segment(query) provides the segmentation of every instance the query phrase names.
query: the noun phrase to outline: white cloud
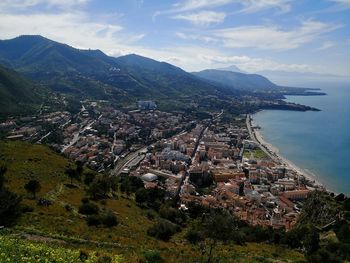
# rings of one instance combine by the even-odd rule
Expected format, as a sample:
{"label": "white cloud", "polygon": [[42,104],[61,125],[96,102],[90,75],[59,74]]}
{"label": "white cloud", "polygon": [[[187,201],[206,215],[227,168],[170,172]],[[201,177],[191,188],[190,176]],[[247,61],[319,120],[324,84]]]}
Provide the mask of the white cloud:
{"label": "white cloud", "polygon": [[14,11],[23,10],[40,5],[51,8],[69,8],[81,5],[86,3],[90,0],[2,0],[0,3],[0,8],[2,12],[7,11]]}
{"label": "white cloud", "polygon": [[207,36],[203,36],[191,34],[186,34],[181,32],[177,32],[176,35],[179,38],[186,40],[195,40],[202,41],[206,43],[217,43],[218,41],[218,40],[212,37]]}
{"label": "white cloud", "polygon": [[290,11],[291,9],[291,4],[292,0],[247,0],[239,2],[245,7],[239,12],[247,13],[250,13],[257,12],[262,10],[271,9],[271,8],[279,10],[281,13],[285,13]]}
{"label": "white cloud", "polygon": [[340,5],[346,6],[350,7],[350,0],[330,0],[330,1]]}
{"label": "white cloud", "polygon": [[297,48],[307,43],[311,42],[316,38],[321,35],[334,30],[340,27],[339,25],[334,25],[316,21],[309,20],[303,22],[300,27],[289,30],[283,30],[276,26],[245,26],[225,29],[214,31],[214,35],[221,38],[225,47],[230,48],[248,48],[250,47],[262,49],[279,50],[284,50]]}
{"label": "white cloud", "polygon": [[268,59],[258,58],[254,58],[247,56],[209,56],[205,55],[201,57],[208,62],[215,65],[221,65],[228,66],[233,64],[244,70],[248,72],[255,72],[265,70],[278,70],[298,72],[303,72],[312,71],[312,66],[305,64],[289,64],[281,63]]}
{"label": "white cloud", "polygon": [[234,64],[246,71],[253,72],[261,70],[270,69],[293,71],[308,71],[310,67],[308,65],[288,64],[279,63],[272,60],[260,58],[253,58],[246,56],[227,56],[222,51],[215,49],[201,47],[196,45],[190,46],[178,46],[174,45],[166,48],[150,49],[137,45],[136,41],[145,36],[143,34],[132,36],[123,36],[123,27],[106,23],[89,22],[85,14],[81,13],[68,13],[66,14],[6,15],[0,15],[0,39],[15,37],[24,34],[40,34],[51,39],[71,45],[77,48],[86,48],[100,49],[110,55],[114,56],[118,56],[135,53],[170,63],[190,71],[202,70],[208,68],[217,68]]}
{"label": "white cloud", "polygon": [[320,50],[324,50],[334,47],[336,45],[335,42],[331,41],[325,41],[320,48],[317,49]]}
{"label": "white cloud", "polygon": [[163,11],[156,11],[153,17],[163,14],[169,14],[180,13],[197,10],[210,9],[227,5],[232,4],[240,5],[242,8],[237,11],[244,13],[250,13],[257,12],[262,10],[271,9],[276,9],[283,13],[290,11],[291,7],[292,0],[183,0],[173,5],[173,7],[167,10]]}
{"label": "white cloud", "polygon": [[99,48],[107,51],[120,46],[122,49],[138,41],[144,37],[144,34],[140,34],[132,35],[124,31],[122,26],[114,24],[110,24],[105,22],[96,22],[90,21],[89,17],[85,14],[76,12],[77,13],[47,14],[31,14],[27,15],[23,14],[0,14],[0,39],[6,39],[13,38],[19,35],[32,34],[42,35],[48,38],[71,45],[75,47],[84,48]]}
{"label": "white cloud", "polygon": [[171,11],[175,13],[175,12],[179,12],[190,11],[199,9],[214,8],[212,7],[222,6],[233,2],[233,0],[186,0],[173,5],[175,6],[174,7]]}
{"label": "white cloud", "polygon": [[207,26],[213,24],[218,24],[223,22],[226,16],[227,15],[223,12],[205,11],[201,11],[201,12],[186,14],[179,14],[172,17],[174,19],[186,20],[196,25],[205,26]]}

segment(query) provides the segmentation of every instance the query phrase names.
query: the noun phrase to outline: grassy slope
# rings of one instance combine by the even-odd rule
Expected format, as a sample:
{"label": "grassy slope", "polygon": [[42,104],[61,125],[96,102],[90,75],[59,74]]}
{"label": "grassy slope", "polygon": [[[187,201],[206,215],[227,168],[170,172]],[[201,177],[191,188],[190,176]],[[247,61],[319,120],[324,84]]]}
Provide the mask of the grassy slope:
{"label": "grassy slope", "polygon": [[[122,255],[125,262],[137,262],[143,250],[158,249],[167,262],[192,262],[200,257],[198,248],[187,243],[183,237],[185,231],[174,236],[170,242],[163,242],[147,236],[146,231],[154,222],[147,217],[147,211],[140,208],[132,200],[121,197],[116,200],[107,200],[105,205],[99,204],[100,208],[106,207],[118,213],[119,225],[110,229],[104,228],[88,227],[83,216],[76,212],[84,194],[84,188],[83,184],[77,184],[78,188],[74,189],[69,188],[64,184],[70,182],[64,173],[64,168],[70,163],[66,159],[54,153],[45,146],[28,144],[21,142],[0,142],[0,161],[6,162],[8,169],[6,176],[8,180],[8,186],[12,190],[24,196],[23,202],[35,208],[33,212],[24,214],[14,229],[12,233],[29,233],[41,236],[45,236],[64,241],[66,246],[72,249],[82,249],[117,255]],[[248,244],[244,246],[221,246],[215,251],[225,257],[227,262],[260,262],[264,259],[269,260],[263,262],[293,262],[303,259],[303,255],[295,251],[265,244]],[[54,205],[47,207],[41,207],[36,205],[35,201],[31,200],[22,186],[31,178],[36,178],[41,182],[42,188],[38,196],[54,200]],[[72,212],[67,212],[64,207],[67,203],[74,208]]]}

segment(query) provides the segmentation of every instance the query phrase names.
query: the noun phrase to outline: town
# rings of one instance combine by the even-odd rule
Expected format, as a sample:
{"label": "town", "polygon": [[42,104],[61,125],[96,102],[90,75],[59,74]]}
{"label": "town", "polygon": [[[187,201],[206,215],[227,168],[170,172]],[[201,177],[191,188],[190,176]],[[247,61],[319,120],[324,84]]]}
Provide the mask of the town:
{"label": "town", "polygon": [[41,144],[46,144],[75,162],[79,162],[100,173],[107,173],[113,176],[133,176],[141,178],[146,188],[160,188],[166,190],[166,198],[177,200],[179,209],[187,210],[190,203],[196,203],[208,208],[223,208],[240,219],[252,225],[268,226],[290,230],[296,222],[304,201],[308,195],[317,185],[287,165],[260,143],[255,132],[259,127],[253,127],[249,115],[243,114],[236,116],[230,121],[223,119],[224,111],[213,113],[207,112],[210,118],[196,119],[180,112],[165,112],[158,110],[155,101],[139,101],[134,109],[119,110],[102,101],[87,101],[82,101],[82,107],[76,115],[65,111],[49,112],[42,111],[39,115],[28,117],[12,118],[0,123],[1,130],[6,132],[6,140],[23,140]]}

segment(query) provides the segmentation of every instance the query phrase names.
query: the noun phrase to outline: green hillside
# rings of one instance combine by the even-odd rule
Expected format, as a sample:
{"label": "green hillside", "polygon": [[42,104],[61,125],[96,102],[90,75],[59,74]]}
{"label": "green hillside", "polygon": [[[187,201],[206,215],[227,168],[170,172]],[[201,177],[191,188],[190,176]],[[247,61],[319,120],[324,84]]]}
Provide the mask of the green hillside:
{"label": "green hillside", "polygon": [[30,81],[22,76],[16,72],[8,69],[0,65],[0,118],[11,114],[17,115],[18,114],[26,114],[31,113],[38,109],[40,105],[44,100],[48,93],[46,89]]}
{"label": "green hillside", "polygon": [[[22,196],[23,213],[13,227],[0,230],[0,260],[6,257],[10,258],[10,263],[17,256],[21,256],[45,258],[50,262],[52,258],[64,256],[73,260],[68,262],[80,262],[78,256],[82,254],[88,254],[91,260],[99,255],[111,258],[118,258],[119,262],[197,262],[201,257],[201,251],[200,246],[189,243],[185,237],[190,227],[195,222],[188,218],[186,224],[182,224],[179,232],[173,235],[169,241],[164,241],[147,234],[150,228],[158,222],[163,215],[152,208],[135,203],[134,194],[127,194],[119,187],[109,190],[104,198],[95,200],[91,198],[87,201],[89,194],[86,178],[91,171],[84,170],[81,182],[73,178],[73,185],[66,172],[67,167],[76,168],[74,164],[42,145],[34,145],[21,142],[0,142],[0,163],[6,164],[7,168],[5,187]],[[304,256],[299,252],[274,244],[246,242],[241,245],[229,242],[223,243],[219,242],[215,250],[215,258],[220,258],[222,262],[302,262]],[[108,227],[102,225],[90,226],[86,223],[93,217],[82,214],[83,202],[88,202],[91,206],[98,207],[100,216],[113,212],[119,224]],[[34,179],[40,182],[41,188],[36,195],[36,199],[25,190],[24,186],[28,181]],[[38,200],[45,200],[50,205],[38,205]],[[208,251],[202,256],[206,259]],[[19,245],[13,248],[13,243]]]}
{"label": "green hillside", "polygon": [[92,97],[98,99],[105,99],[123,101],[129,101],[133,98],[179,98],[191,96],[217,94],[218,90],[222,93],[227,93],[228,91],[219,86],[210,84],[172,65],[135,55],[129,55],[117,58],[110,57],[98,50],[81,50],[38,36],[21,36],[13,39],[0,41],[0,62],[21,72],[39,82],[49,86],[54,91],[73,93],[82,96]]}

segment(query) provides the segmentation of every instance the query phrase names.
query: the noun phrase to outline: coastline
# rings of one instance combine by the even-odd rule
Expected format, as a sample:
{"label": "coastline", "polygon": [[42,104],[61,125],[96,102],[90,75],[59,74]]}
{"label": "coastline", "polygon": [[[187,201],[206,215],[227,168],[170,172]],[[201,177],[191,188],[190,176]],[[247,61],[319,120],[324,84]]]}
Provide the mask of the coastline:
{"label": "coastline", "polygon": [[311,187],[316,188],[322,188],[327,190],[324,185],[317,180],[317,176],[314,174],[301,168],[283,156],[279,153],[279,149],[273,145],[265,141],[262,135],[259,130],[254,127],[253,119],[251,115],[247,113],[246,123],[251,139],[257,143],[260,147],[272,160],[278,164],[287,168],[288,169],[293,171],[296,175],[301,177],[305,179]]}

